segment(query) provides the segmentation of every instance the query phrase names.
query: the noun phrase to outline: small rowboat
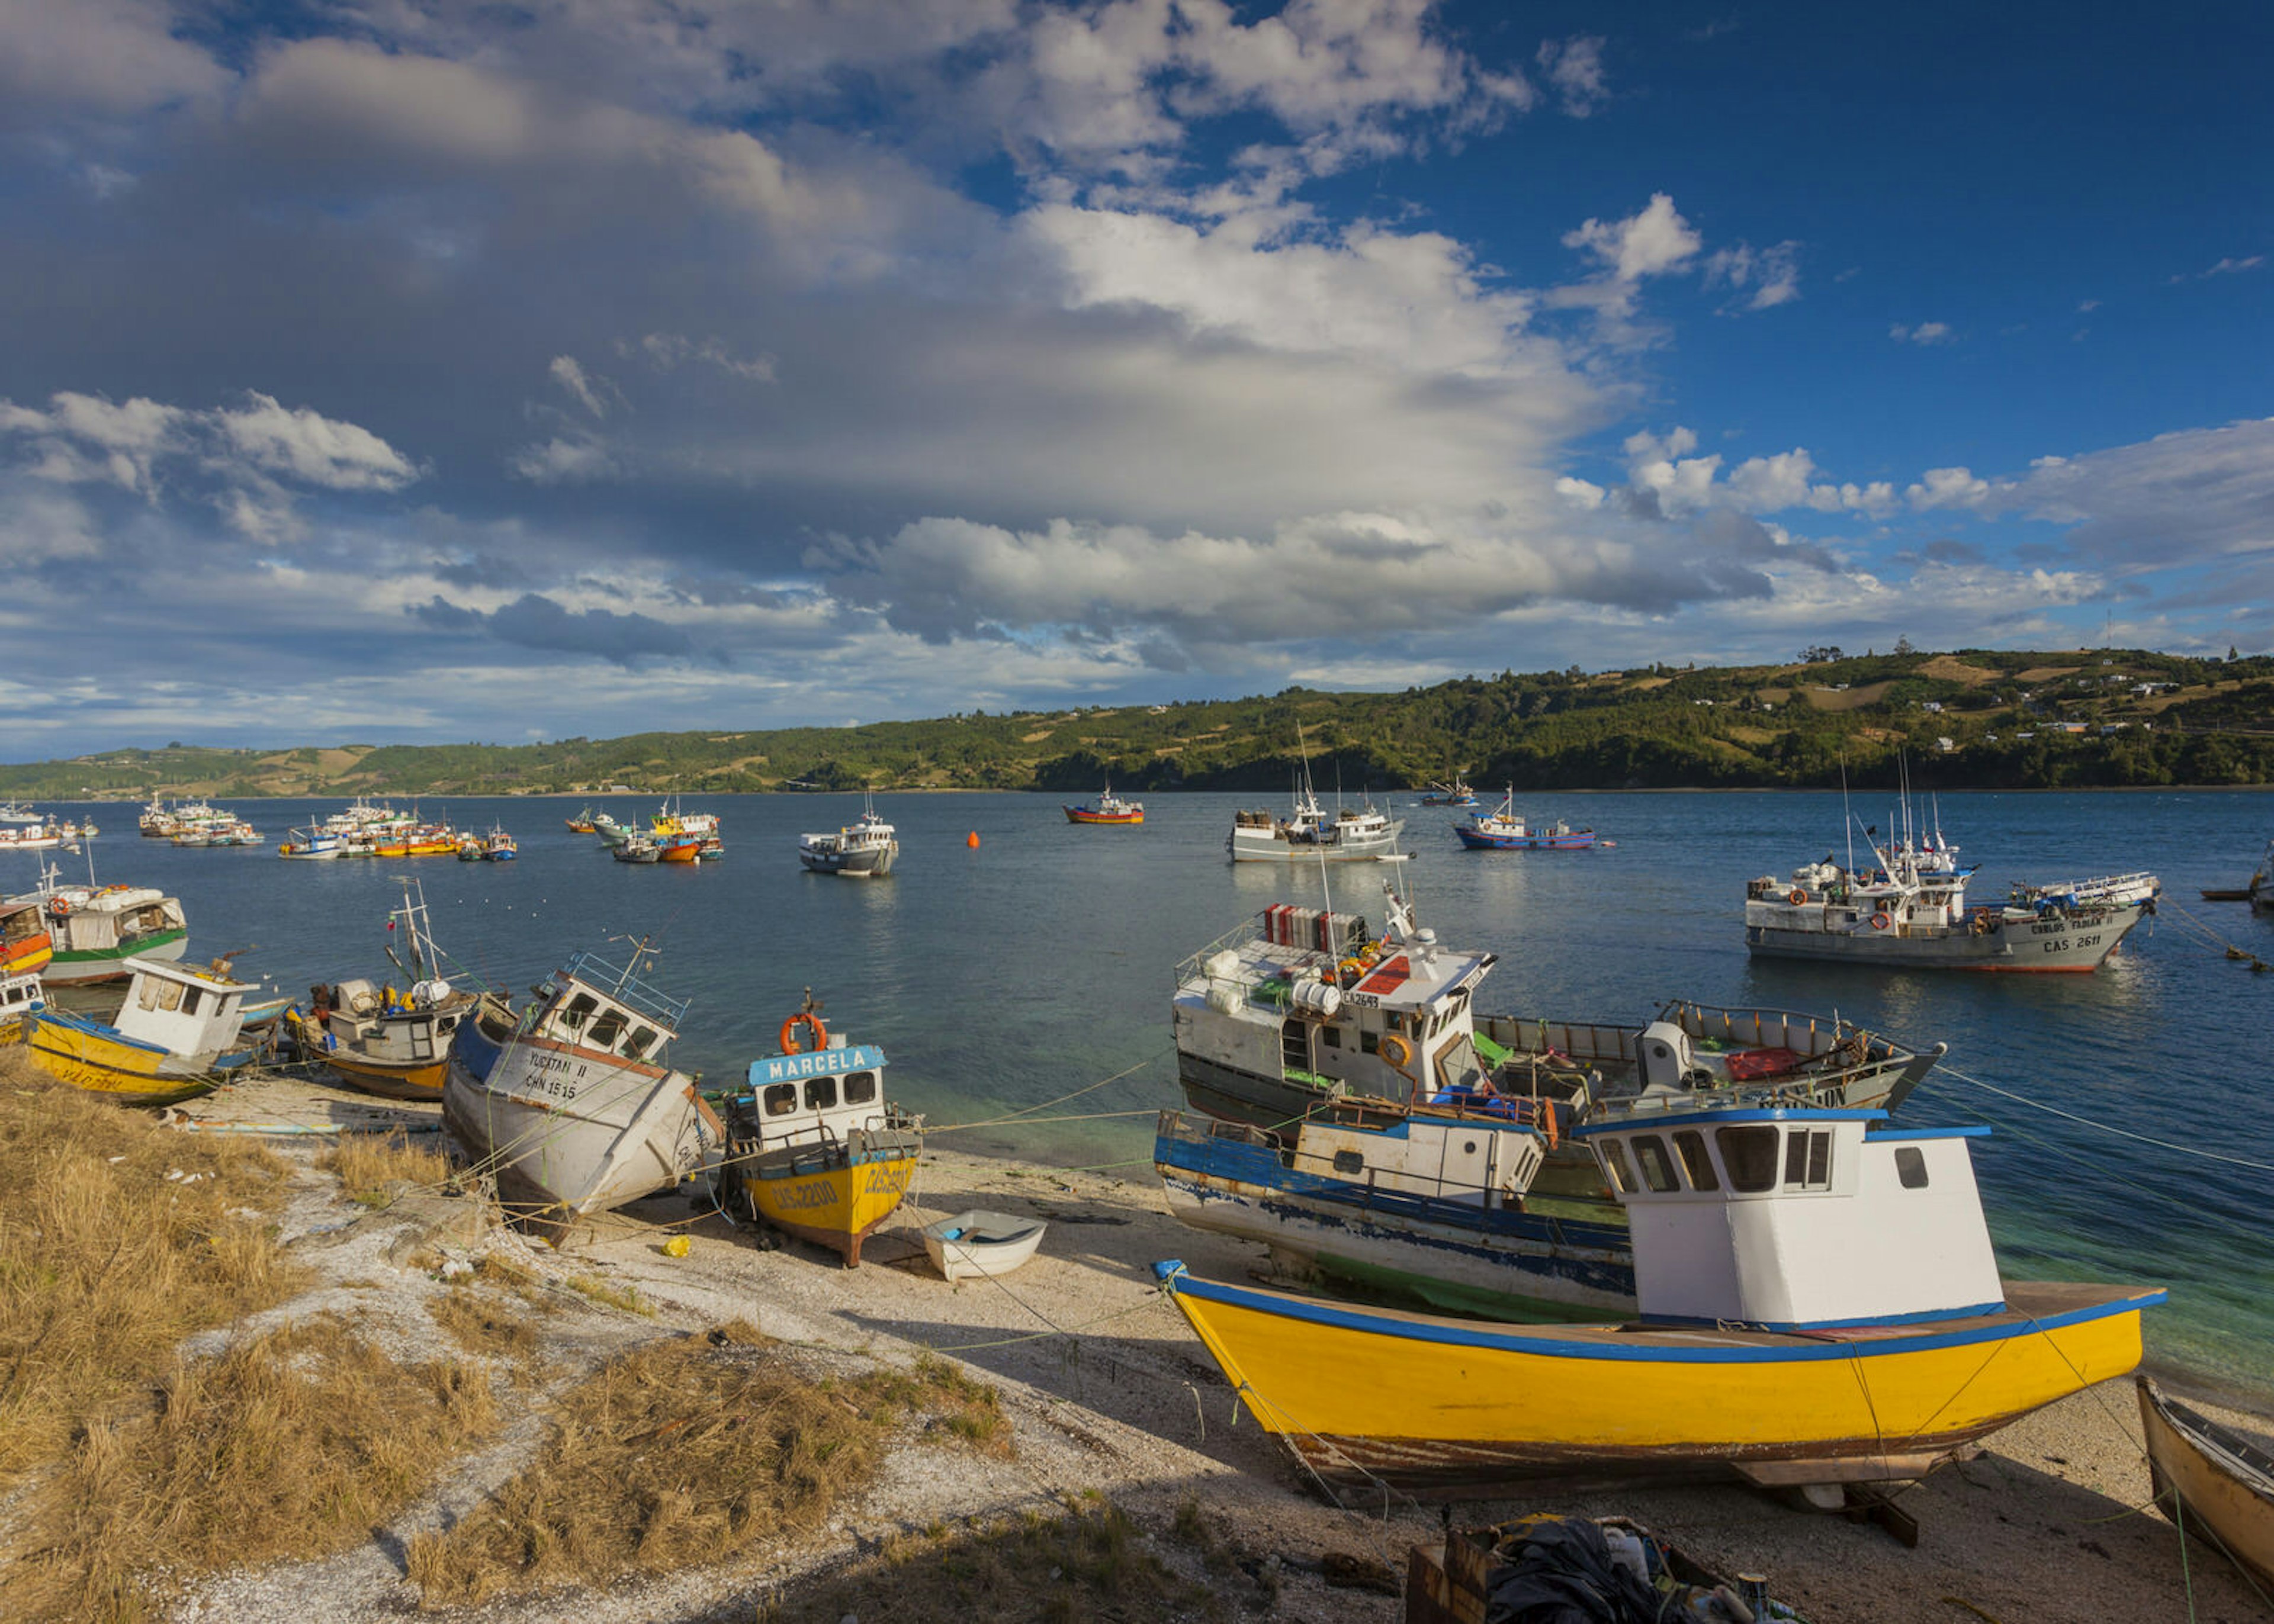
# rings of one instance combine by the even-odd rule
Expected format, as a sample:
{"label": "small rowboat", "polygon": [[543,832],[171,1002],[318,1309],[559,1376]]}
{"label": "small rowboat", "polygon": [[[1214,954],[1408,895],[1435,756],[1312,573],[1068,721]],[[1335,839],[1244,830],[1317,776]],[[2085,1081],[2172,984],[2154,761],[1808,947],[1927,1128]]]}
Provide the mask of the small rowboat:
{"label": "small rowboat", "polygon": [[925,1225],[920,1232],[927,1252],[944,1278],[950,1281],[1002,1274],[1020,1267],[1034,1257],[1047,1228],[1045,1222],[972,1209]]}
{"label": "small rowboat", "polygon": [[2263,1585],[2274,1586],[2274,1454],[2263,1445],[2168,1398],[2149,1377],[2139,1375],[2137,1384],[2153,1492],[2166,1515],[2181,1520],[2184,1531],[2203,1538]]}

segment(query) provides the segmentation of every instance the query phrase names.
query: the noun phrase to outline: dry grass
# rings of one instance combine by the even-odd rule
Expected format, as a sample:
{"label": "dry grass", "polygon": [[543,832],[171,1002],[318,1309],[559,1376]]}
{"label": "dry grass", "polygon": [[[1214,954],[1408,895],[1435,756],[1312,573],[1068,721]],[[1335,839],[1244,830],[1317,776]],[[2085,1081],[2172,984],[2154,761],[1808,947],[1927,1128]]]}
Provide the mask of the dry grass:
{"label": "dry grass", "polygon": [[506,1363],[516,1380],[525,1380],[537,1372],[542,1363],[538,1329],[531,1322],[508,1309],[489,1293],[477,1288],[460,1286],[448,1290],[428,1304],[428,1317],[468,1352]]}
{"label": "dry grass", "polygon": [[217,1359],[179,1358],[157,1390],[153,1413],[92,1420],[40,1490],[29,1514],[26,1546],[0,1575],[0,1613],[11,1619],[137,1620],[152,1615],[159,1600],[151,1575],[320,1556],[363,1539],[425,1491],[454,1455],[493,1431],[496,1421],[487,1373],[461,1358],[405,1367],[329,1316],[239,1342]]}
{"label": "dry grass", "polygon": [[892,1432],[912,1414],[925,1413],[940,1427],[926,1434],[990,1449],[1008,1447],[996,1395],[941,1360],[844,1383],[804,1379],[749,1326],[737,1322],[700,1338],[661,1342],[616,1358],[559,1399],[547,1443],[521,1474],[452,1529],[413,1541],[407,1560],[426,1605],[476,1605],[501,1592],[554,1589],[728,1559],[747,1544],[816,1529],[841,1498],[871,1480]]}
{"label": "dry grass", "polygon": [[283,1301],[297,1287],[299,1274],[284,1260],[265,1219],[285,1198],[285,1166],[260,1146],[163,1130],[149,1116],[120,1109],[34,1071],[19,1055],[0,1050],[0,1487],[61,1456],[87,1422],[126,1404],[144,1403],[184,1337]]}
{"label": "dry grass", "polygon": [[1124,1512],[1109,1503],[1075,1504],[1056,1518],[1032,1514],[953,1537],[936,1527],[922,1536],[894,1539],[824,1584],[771,1602],[757,1611],[761,1624],[832,1624],[847,1615],[892,1619],[895,1624],[958,1624],[979,1617],[1001,1624],[1082,1624],[1225,1615],[1221,1597],[1178,1577],[1141,1543],[1137,1529]]}
{"label": "dry grass", "polygon": [[350,1198],[365,1206],[383,1206],[391,1199],[389,1188],[399,1184],[426,1187],[440,1187],[450,1179],[454,1169],[437,1136],[432,1142],[413,1146],[408,1134],[398,1132],[386,1134],[342,1133],[334,1147],[321,1154],[316,1164],[320,1169],[335,1174]]}
{"label": "dry grass", "polygon": [[568,1288],[592,1302],[645,1317],[652,1317],[653,1311],[648,1306],[634,1285],[616,1286],[597,1277],[589,1275],[571,1275],[562,1282]]}

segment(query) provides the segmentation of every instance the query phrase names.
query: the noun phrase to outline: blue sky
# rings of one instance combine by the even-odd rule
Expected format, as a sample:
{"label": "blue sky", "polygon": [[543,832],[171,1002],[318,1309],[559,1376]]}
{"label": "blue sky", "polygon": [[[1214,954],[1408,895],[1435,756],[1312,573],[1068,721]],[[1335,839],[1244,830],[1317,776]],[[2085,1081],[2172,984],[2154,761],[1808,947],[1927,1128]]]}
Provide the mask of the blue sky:
{"label": "blue sky", "polygon": [[2274,649],[2273,115],[2253,78],[2274,55],[2266,9],[1910,8],[1882,16],[1808,7],[990,0],[538,0],[516,7],[390,0],[246,8],[153,0],[0,0],[1,619],[20,656],[0,678],[0,756],[17,760],[128,743],[489,739],[794,724],[1435,680],[1474,670],[1780,659],[1811,643]]}

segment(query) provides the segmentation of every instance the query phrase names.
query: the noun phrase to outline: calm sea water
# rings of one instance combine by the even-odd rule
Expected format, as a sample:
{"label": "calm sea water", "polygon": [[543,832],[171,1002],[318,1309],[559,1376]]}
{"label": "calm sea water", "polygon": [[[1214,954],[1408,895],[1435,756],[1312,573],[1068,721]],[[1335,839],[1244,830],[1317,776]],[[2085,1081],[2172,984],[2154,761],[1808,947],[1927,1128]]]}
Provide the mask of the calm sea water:
{"label": "calm sea water", "polygon": [[[2167,1282],[2172,1303],[2149,1317],[2154,1359],[2262,1407],[2274,1405],[2274,1176],[2189,1152],[2274,1164],[2267,1037],[2274,981],[2223,957],[2204,929],[2274,961],[2274,921],[2196,899],[2199,888],[2242,884],[2274,828],[2274,794],[1946,794],[1939,813],[1989,900],[2012,879],[2049,880],[2144,867],[2161,874],[2168,904],[2095,976],[1907,975],[1750,959],[1741,940],[1743,882],[1845,847],[1840,797],[1814,793],[1533,795],[1518,810],[1600,830],[1617,847],[1589,853],[1467,853],[1449,832],[1457,814],[1393,799],[1417,859],[1404,868],[1423,919],[1446,941],[1501,955],[1479,1003],[1487,1011],[1637,1022],[1668,997],[1834,1013],[1951,1054],[1903,1109],[1917,1124],[1992,1123],[1976,1154],[1994,1233],[2010,1276]],[[689,797],[685,805],[721,814],[728,858],[697,868],[619,865],[563,823],[576,801],[426,799],[422,811],[480,831],[501,821],[522,843],[518,863],[279,861],[273,848],[288,827],[340,803],[237,802],[270,846],[191,851],[135,838],[131,807],[88,808],[109,830],[93,846],[98,877],[164,886],[185,902],[195,956],[248,948],[238,966],[285,989],[387,971],[385,921],[408,873],[422,881],[436,937],[467,978],[524,990],[576,950],[621,956],[632,936],[656,938],[655,984],[693,1003],[677,1062],[722,1080],[764,1054],[809,984],[833,1029],[887,1049],[892,1096],[955,1131],[957,1146],[1084,1165],[1148,1160],[1153,1108],[1177,1103],[1166,1009],[1174,963],[1272,900],[1317,901],[1320,872],[1226,862],[1224,838],[1241,796],[1149,794],[1142,828],[1075,828],[1040,794],[883,796],[903,846],[897,874],[875,883],[806,875],[794,861],[795,836],[855,816],[852,797]],[[1381,919],[1382,865],[1332,869],[1333,903]],[[28,889],[35,858],[0,854],[0,887]],[[2072,1122],[1984,1091],[1969,1077],[2074,1114]],[[1887,824],[1882,797],[1856,801],[1858,818]],[[621,796],[605,804],[627,820],[651,808]],[[1017,1111],[1073,1122],[1002,1123]]]}

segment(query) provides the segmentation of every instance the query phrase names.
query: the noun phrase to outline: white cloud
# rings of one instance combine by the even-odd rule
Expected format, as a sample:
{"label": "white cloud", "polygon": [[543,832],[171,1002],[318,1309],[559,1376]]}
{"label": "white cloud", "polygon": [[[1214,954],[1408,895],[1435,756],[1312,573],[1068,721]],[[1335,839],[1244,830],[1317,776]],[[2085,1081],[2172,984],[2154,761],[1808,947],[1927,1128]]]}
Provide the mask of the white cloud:
{"label": "white cloud", "polygon": [[594,418],[605,418],[606,407],[580,364],[572,357],[562,355],[553,358],[548,365],[548,374],[557,384],[584,406]]}
{"label": "white cloud", "polygon": [[[698,341],[676,334],[650,333],[640,341],[638,350],[656,369],[667,372],[692,362],[705,365],[750,382],[775,382],[777,358],[767,353],[744,358],[735,356],[723,340],[713,335]],[[629,346],[619,346],[629,354]]]}
{"label": "white cloud", "polygon": [[1908,486],[1904,497],[1913,509],[1953,508],[1979,510],[1988,506],[1998,494],[1998,489],[1964,467],[1948,467],[1928,470],[1921,480]]}
{"label": "white cloud", "polygon": [[1608,100],[1601,58],[1605,40],[1600,36],[1572,36],[1562,41],[1546,41],[1540,46],[1536,59],[1547,80],[1559,95],[1564,113],[1575,118],[1585,118]]}
{"label": "white cloud", "polygon": [[615,477],[623,470],[606,443],[597,436],[553,437],[543,443],[521,448],[508,461],[508,468],[516,477],[540,485],[582,483]]}
{"label": "white cloud", "polygon": [[1573,508],[1585,512],[1600,508],[1607,499],[1608,492],[1605,488],[1592,482],[1566,475],[1556,479],[1555,487],[1557,494]]}
{"label": "white cloud", "polygon": [[1949,325],[1939,321],[1928,321],[1911,326],[1895,324],[1889,328],[1889,336],[1897,342],[1925,346],[1938,345],[1953,342],[1954,335]]}
{"label": "white cloud", "polygon": [[1709,254],[1705,265],[1706,285],[1725,284],[1740,292],[1750,289],[1743,305],[1751,312],[1773,308],[1798,298],[1798,242],[1788,240],[1759,250],[1743,243]]}
{"label": "white cloud", "polygon": [[1680,215],[1669,194],[1654,193],[1642,212],[1622,221],[1606,222],[1592,217],[1562,237],[1564,246],[1589,251],[1604,263],[1609,274],[1621,282],[1631,282],[1648,275],[1661,274],[1682,267],[1698,253],[1703,243],[1699,234]]}
{"label": "white cloud", "polygon": [[120,119],[171,104],[212,98],[227,86],[229,74],[203,51],[175,35],[175,7],[161,0],[0,0],[0,124],[11,124],[40,110]]}
{"label": "white cloud", "polygon": [[2262,267],[2266,261],[2266,256],[2260,254],[2245,257],[2224,257],[2204,270],[2196,273],[2174,274],[2168,279],[2170,282],[2176,284],[2192,281],[2208,280],[2218,276],[2241,274]]}
{"label": "white cloud", "polygon": [[305,485],[337,491],[394,491],[418,477],[413,464],[382,439],[354,424],[334,420],[307,408],[289,410],[269,396],[255,392],[249,395],[250,405],[243,410],[222,410],[208,416],[226,440],[246,462],[267,471],[285,473]]}

